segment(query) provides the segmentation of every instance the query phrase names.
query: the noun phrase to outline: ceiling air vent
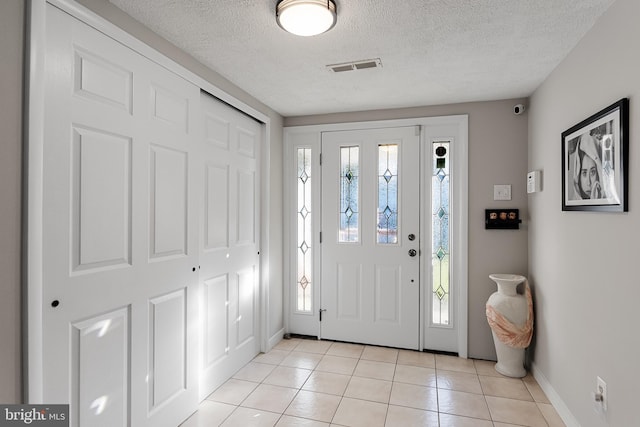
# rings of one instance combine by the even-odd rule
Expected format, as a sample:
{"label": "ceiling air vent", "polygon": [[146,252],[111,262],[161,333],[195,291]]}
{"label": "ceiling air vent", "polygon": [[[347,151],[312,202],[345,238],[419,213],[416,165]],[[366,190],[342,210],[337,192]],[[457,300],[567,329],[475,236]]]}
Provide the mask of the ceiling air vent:
{"label": "ceiling air vent", "polygon": [[338,64],[333,64],[325,66],[331,71],[337,73],[340,72],[366,69],[375,68],[381,68],[382,64],[380,58],[375,58],[377,59],[364,60]]}

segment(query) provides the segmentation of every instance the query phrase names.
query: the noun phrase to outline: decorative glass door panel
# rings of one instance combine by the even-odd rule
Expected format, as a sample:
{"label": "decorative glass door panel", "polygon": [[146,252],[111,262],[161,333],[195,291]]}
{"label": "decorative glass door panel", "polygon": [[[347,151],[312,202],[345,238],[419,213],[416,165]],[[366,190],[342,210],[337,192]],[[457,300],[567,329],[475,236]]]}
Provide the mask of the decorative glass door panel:
{"label": "decorative glass door panel", "polygon": [[398,144],[378,145],[378,209],[377,244],[396,244],[398,241]]}
{"label": "decorative glass door panel", "polygon": [[312,225],[311,156],[311,148],[297,148],[297,201],[297,259],[296,257],[297,268],[296,311],[303,312],[310,312],[312,309],[312,293],[313,289],[311,280],[312,274]]}
{"label": "decorative glass door panel", "polygon": [[340,212],[339,242],[343,243],[348,242],[358,242],[359,238],[359,165],[359,146],[340,147]]}
{"label": "decorative glass door panel", "polygon": [[432,277],[431,296],[432,316],[431,321],[433,325],[449,325],[450,307],[450,253],[449,244],[450,226],[449,222],[450,214],[450,170],[449,141],[434,141],[431,148],[433,152],[432,179],[432,186],[431,190],[432,198]]}

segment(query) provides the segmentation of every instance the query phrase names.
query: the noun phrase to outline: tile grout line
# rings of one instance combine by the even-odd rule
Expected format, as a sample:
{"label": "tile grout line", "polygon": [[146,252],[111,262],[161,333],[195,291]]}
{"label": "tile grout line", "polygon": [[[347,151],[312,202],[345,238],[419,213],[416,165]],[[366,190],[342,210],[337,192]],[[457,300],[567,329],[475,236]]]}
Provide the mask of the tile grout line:
{"label": "tile grout line", "polygon": [[485,404],[485,406],[489,415],[489,419],[491,423],[491,424],[495,426],[495,421],[493,418],[493,414],[492,414],[487,401],[484,387],[482,381],[480,381],[480,375],[478,372],[475,362],[474,363],[474,367],[480,388],[482,392],[483,400]]}

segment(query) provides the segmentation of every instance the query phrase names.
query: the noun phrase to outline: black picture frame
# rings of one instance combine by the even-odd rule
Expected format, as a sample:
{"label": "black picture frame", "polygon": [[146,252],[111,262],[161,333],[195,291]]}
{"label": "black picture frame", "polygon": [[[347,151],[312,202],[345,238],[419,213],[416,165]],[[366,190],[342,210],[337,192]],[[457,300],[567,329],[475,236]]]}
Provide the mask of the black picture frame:
{"label": "black picture frame", "polygon": [[628,212],[628,204],[629,98],[623,98],[563,132],[561,136],[562,146],[562,211],[570,211]]}

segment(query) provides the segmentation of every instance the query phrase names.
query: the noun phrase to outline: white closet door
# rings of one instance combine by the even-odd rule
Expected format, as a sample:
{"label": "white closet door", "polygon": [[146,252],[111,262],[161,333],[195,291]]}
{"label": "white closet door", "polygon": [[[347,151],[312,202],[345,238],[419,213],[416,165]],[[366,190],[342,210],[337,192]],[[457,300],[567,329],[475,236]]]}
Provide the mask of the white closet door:
{"label": "white closet door", "polygon": [[43,304],[42,329],[44,403],[71,403],[71,425],[88,427],[145,426],[175,426],[198,408],[197,347],[198,221],[194,190],[193,146],[200,128],[194,111],[199,103],[199,89],[49,4],[47,8],[46,84],[44,144]]}
{"label": "white closet door", "polygon": [[259,163],[263,125],[203,92],[201,99],[204,136],[199,144],[198,153],[201,169],[202,194],[200,247],[202,294],[202,305],[201,399],[205,397],[254,357],[260,351],[259,328],[259,202],[260,198]]}

